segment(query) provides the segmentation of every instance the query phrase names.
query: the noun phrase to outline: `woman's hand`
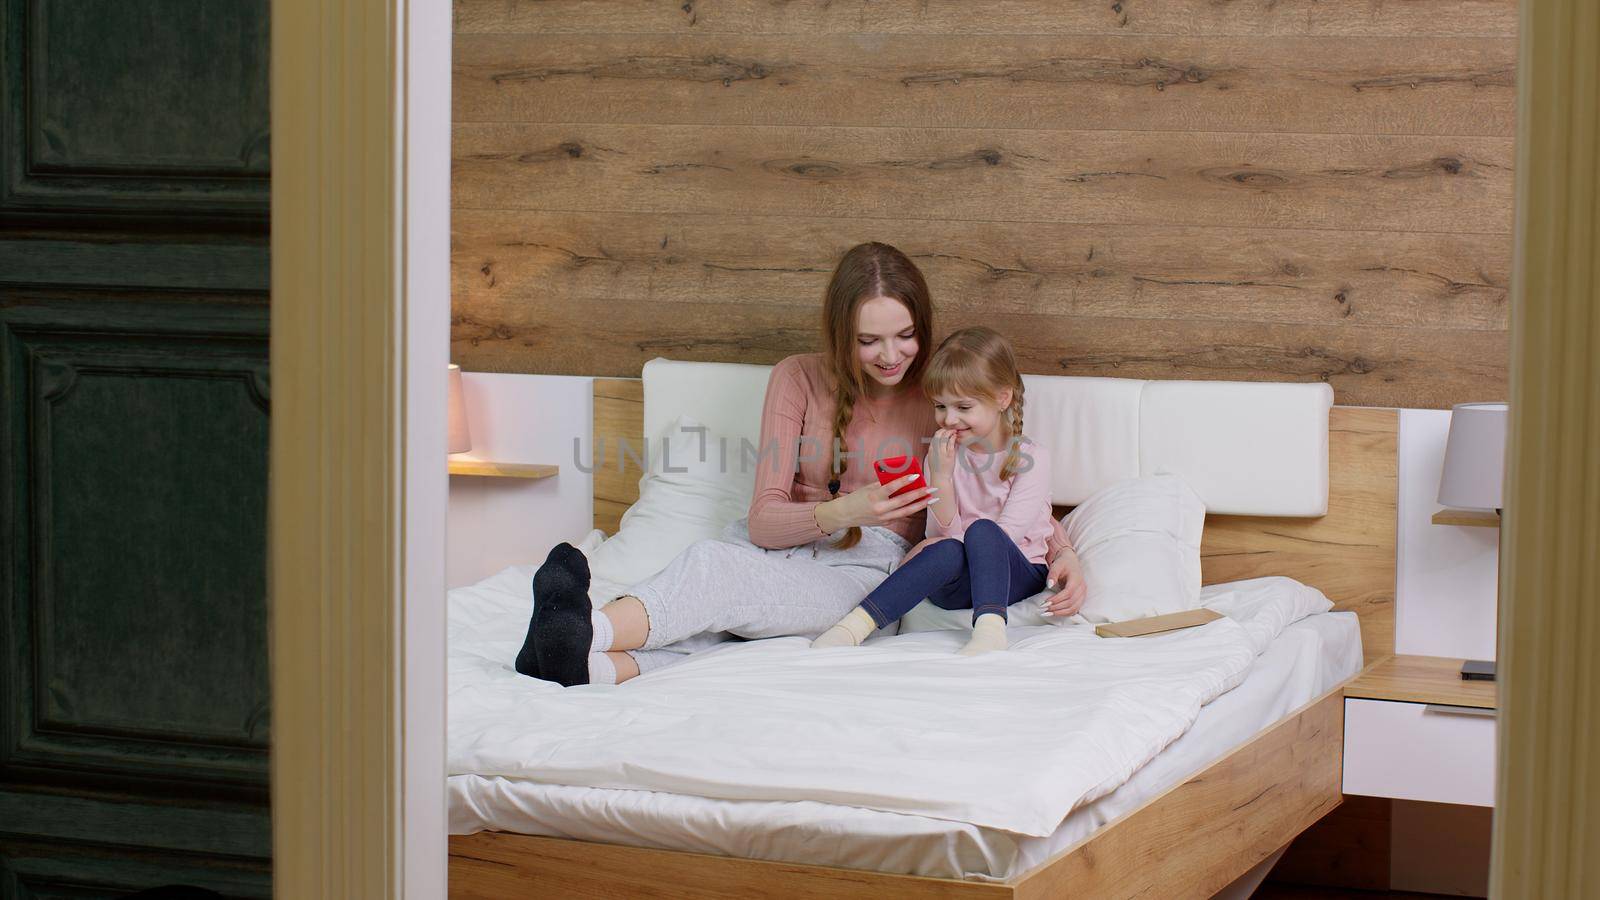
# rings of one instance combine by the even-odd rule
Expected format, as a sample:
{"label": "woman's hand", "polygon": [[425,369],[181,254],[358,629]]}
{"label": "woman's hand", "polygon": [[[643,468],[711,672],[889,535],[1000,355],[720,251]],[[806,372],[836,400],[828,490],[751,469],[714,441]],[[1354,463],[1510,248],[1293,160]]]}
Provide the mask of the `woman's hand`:
{"label": "woman's hand", "polygon": [[821,503],[816,509],[816,516],[819,527],[829,534],[841,528],[881,525],[914,515],[937,500],[936,488],[930,487],[909,491],[896,497],[889,496],[917,479],[919,473],[910,473],[883,485],[867,485],[835,499]]}
{"label": "woman's hand", "polygon": [[1074,550],[1063,547],[1050,562],[1046,584],[1057,592],[1041,601],[1041,611],[1044,616],[1061,618],[1073,615],[1080,611],[1086,599],[1087,589],[1082,570],[1082,564]]}

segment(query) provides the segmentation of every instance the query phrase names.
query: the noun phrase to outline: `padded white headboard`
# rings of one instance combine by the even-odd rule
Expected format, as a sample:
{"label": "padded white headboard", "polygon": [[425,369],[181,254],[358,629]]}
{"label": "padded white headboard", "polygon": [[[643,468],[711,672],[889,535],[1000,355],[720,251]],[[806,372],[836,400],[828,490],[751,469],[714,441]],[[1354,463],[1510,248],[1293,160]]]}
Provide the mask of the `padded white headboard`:
{"label": "padded white headboard", "polygon": [[[1025,375],[1024,432],[1051,451],[1054,504],[1074,506],[1105,485],[1124,478],[1168,472],[1184,475],[1212,513],[1304,517],[1322,516],[1328,509],[1328,421],[1333,389],[1324,383],[1176,381]],[[756,446],[769,366],[674,361],[657,357],[643,366],[644,434],[654,443],[681,414],[705,424],[711,436],[727,436],[732,449],[742,437]]]}

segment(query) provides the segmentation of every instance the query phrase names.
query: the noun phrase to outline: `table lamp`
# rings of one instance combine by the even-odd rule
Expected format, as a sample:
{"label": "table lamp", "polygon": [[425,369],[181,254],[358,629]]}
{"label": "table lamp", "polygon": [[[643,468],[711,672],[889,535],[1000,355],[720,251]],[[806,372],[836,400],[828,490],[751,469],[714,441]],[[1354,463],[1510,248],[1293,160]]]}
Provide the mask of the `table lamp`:
{"label": "table lamp", "polygon": [[448,364],[448,454],[463,453],[471,450],[471,442],[464,396],[462,374],[460,367],[455,364]]}
{"label": "table lamp", "polygon": [[[1502,403],[1460,403],[1453,407],[1437,501],[1449,509],[1434,516],[1435,524],[1499,526],[1503,500],[1504,461],[1509,405]],[[1495,680],[1494,660],[1467,660],[1462,667],[1461,676],[1464,680]],[[1451,510],[1477,510],[1473,512],[1455,512]],[[1496,621],[1498,625],[1498,585]]]}

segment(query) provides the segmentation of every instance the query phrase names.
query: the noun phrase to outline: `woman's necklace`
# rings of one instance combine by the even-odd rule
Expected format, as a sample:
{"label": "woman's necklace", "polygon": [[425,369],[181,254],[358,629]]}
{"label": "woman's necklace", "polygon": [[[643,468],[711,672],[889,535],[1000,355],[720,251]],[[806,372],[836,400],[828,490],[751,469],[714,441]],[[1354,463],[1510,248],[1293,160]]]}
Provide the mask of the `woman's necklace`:
{"label": "woman's necklace", "polygon": [[875,403],[871,398],[865,398],[869,401],[862,405],[867,415],[868,420],[872,424],[879,424],[879,419]]}

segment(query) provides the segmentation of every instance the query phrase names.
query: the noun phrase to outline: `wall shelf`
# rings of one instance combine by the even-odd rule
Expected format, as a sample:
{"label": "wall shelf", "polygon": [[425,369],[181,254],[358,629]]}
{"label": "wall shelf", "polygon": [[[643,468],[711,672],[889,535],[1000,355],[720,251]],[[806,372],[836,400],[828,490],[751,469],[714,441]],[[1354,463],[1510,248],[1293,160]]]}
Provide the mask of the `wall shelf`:
{"label": "wall shelf", "polygon": [[1501,526],[1501,517],[1497,512],[1490,510],[1475,510],[1446,508],[1434,513],[1431,520],[1434,525],[1442,525],[1497,527]]}
{"label": "wall shelf", "polygon": [[448,470],[450,475],[517,478],[534,480],[552,477],[558,474],[559,467],[555,465],[501,462],[464,457],[450,456]]}

